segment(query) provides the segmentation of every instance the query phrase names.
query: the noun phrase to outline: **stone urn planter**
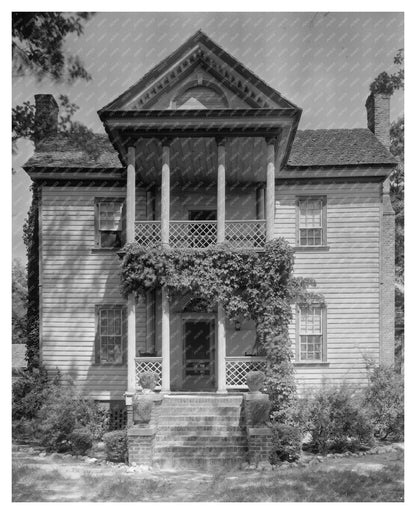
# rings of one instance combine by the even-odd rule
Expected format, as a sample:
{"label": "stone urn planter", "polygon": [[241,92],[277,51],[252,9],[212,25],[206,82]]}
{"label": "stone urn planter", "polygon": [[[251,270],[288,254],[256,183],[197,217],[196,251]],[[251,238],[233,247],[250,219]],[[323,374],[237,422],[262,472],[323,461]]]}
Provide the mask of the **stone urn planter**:
{"label": "stone urn planter", "polygon": [[246,378],[246,382],[250,392],[255,393],[260,392],[264,385],[265,378],[265,374],[261,371],[251,371],[247,373]]}
{"label": "stone urn planter", "polygon": [[150,395],[143,393],[136,393],[133,398],[133,424],[148,424],[151,420],[152,413],[153,407],[153,399]]}

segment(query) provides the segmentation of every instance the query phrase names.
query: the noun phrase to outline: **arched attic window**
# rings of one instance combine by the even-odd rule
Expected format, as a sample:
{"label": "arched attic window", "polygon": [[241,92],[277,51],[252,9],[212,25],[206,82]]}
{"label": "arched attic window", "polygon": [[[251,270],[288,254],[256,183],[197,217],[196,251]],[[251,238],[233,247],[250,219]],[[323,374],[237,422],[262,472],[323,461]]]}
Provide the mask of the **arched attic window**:
{"label": "arched attic window", "polygon": [[219,87],[214,84],[209,83],[205,81],[199,84],[195,81],[187,84],[181,89],[172,101],[172,108],[181,109],[223,109],[228,108],[228,102],[226,96]]}

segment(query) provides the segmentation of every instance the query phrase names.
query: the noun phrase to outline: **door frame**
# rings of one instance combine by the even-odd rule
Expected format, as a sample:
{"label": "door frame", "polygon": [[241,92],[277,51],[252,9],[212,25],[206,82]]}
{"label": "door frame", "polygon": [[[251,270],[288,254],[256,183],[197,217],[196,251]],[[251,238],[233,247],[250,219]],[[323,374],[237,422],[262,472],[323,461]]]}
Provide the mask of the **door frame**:
{"label": "door frame", "polygon": [[210,354],[214,356],[212,360],[213,364],[213,376],[211,377],[213,380],[213,389],[215,389],[217,385],[217,372],[216,374],[217,366],[217,317],[216,313],[192,312],[187,312],[183,313],[180,313],[180,332],[182,363],[182,388],[184,384],[186,379],[185,371],[185,350],[184,327],[184,322],[191,320],[199,321],[198,320],[214,321],[214,336],[212,345],[210,348]]}

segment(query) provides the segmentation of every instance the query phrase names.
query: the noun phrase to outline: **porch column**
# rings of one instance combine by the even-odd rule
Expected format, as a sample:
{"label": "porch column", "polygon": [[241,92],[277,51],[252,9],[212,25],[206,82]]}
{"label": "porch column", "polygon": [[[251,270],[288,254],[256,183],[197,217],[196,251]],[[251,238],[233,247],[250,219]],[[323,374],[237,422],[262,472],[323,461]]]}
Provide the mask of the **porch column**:
{"label": "porch column", "polygon": [[[127,360],[128,382],[128,393],[133,394],[136,388],[135,379],[136,336],[136,303],[134,294],[128,294],[127,317]],[[126,208],[126,243],[132,243],[135,239],[135,184],[136,179],[135,166],[135,147],[129,145],[128,150],[127,183]]]}
{"label": "porch column", "polygon": [[[225,239],[225,151],[225,138],[217,139],[218,157],[217,192],[217,242],[222,243]],[[217,318],[217,393],[226,393],[226,344],[225,321],[225,315],[222,303],[218,303]]]}
{"label": "porch column", "polygon": [[267,147],[267,168],[266,191],[266,241],[270,241],[273,237],[275,205],[275,145],[276,141],[275,138],[266,139]]}
{"label": "porch column", "polygon": [[162,142],[162,171],[161,194],[161,237],[162,247],[165,247],[169,246],[169,232],[170,210],[170,140],[164,139]]}
{"label": "porch column", "polygon": [[217,138],[218,161],[217,182],[217,242],[220,243],[224,242],[225,238],[225,191],[226,187],[225,182],[225,138]]}
{"label": "porch column", "polygon": [[170,392],[170,308],[169,301],[167,293],[167,289],[164,285],[162,288],[162,328],[161,326],[162,332],[162,392]]}
{"label": "porch column", "polygon": [[[170,140],[164,139],[162,142],[162,173],[161,196],[161,237],[162,247],[166,248],[169,247],[169,233],[170,209]],[[162,324],[161,328],[162,336],[162,392],[170,392],[170,306],[167,292],[167,288],[163,285],[162,290]]]}

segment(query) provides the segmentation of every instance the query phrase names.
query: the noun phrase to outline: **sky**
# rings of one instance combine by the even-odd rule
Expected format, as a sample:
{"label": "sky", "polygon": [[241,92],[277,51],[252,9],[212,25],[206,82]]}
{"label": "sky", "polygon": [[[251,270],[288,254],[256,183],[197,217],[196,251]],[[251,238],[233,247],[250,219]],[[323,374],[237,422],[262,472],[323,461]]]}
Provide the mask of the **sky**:
{"label": "sky", "polygon": [[[323,13],[271,13],[180,13],[121,13],[98,13],[85,25],[84,34],[79,37],[70,35],[66,42],[66,50],[80,57],[93,80],[87,82],[79,80],[73,85],[51,83],[46,80],[39,82],[32,77],[13,78],[12,101],[14,106],[32,98],[37,93],[65,94],[81,108],[74,117],[96,132],[104,132],[97,111],[128,88],[199,29],[285,97],[303,109],[299,129],[366,127],[365,101],[369,93],[369,84],[381,71],[394,72],[393,58],[397,50],[404,47],[404,17],[402,13]],[[13,257],[25,261],[25,250],[22,239],[22,228],[30,203],[30,179],[20,166],[30,157],[33,147],[30,142],[21,141],[17,155],[13,157],[12,222],[12,243]],[[404,113],[403,91],[394,93],[391,102],[391,121],[396,119]]]}

